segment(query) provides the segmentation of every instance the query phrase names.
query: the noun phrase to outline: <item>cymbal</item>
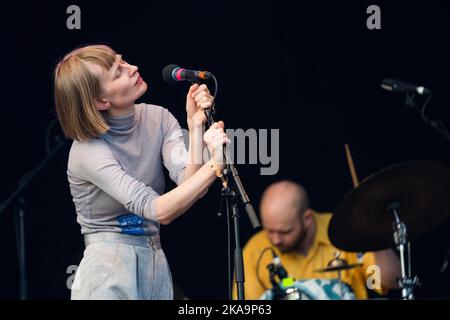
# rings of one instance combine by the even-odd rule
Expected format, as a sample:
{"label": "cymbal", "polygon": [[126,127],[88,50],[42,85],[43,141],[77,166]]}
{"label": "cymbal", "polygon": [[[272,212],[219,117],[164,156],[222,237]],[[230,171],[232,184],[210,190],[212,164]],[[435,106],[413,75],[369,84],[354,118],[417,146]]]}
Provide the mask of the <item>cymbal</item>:
{"label": "cymbal", "polygon": [[349,192],[338,205],[331,219],[328,232],[330,240],[337,248],[347,251],[354,252],[375,251],[389,248],[395,245],[393,237],[393,214],[387,209],[387,205],[395,201],[400,205],[397,211],[400,220],[406,224],[409,240],[431,231],[443,222],[450,213],[450,168],[445,165],[431,161],[414,161],[397,164],[383,169],[363,180],[358,187]]}
{"label": "cymbal", "polygon": [[352,264],[346,264],[331,266],[325,267],[327,268],[319,269],[315,270],[315,272],[322,273],[329,272],[333,272],[351,269],[354,268],[363,266],[363,264],[361,263],[356,263]]}

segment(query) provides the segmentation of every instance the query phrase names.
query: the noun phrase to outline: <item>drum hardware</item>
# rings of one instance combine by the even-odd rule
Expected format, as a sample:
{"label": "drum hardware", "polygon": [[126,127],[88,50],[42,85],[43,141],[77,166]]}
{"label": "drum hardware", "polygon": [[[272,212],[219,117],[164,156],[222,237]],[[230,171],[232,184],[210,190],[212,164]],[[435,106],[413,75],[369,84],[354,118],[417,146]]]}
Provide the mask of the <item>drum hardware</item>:
{"label": "drum hardware", "polygon": [[445,220],[450,212],[450,168],[442,164],[430,161],[414,161],[397,164],[383,169],[365,179],[354,189],[348,193],[338,205],[331,219],[329,229],[329,237],[332,243],[339,249],[350,252],[362,252],[383,250],[395,246],[399,253],[400,258],[402,275],[399,281],[403,299],[414,299],[413,288],[419,284],[418,278],[412,276],[410,258],[411,260],[410,240],[433,230]]}
{"label": "drum hardware", "polygon": [[363,265],[362,263],[348,264],[347,260],[340,258],[340,253],[339,251],[335,253],[335,257],[331,260],[329,262],[326,268],[318,269],[314,271],[320,273],[337,272],[338,276],[337,280],[339,281],[340,285],[340,295],[343,296],[344,292],[342,278],[342,271],[360,267]]}

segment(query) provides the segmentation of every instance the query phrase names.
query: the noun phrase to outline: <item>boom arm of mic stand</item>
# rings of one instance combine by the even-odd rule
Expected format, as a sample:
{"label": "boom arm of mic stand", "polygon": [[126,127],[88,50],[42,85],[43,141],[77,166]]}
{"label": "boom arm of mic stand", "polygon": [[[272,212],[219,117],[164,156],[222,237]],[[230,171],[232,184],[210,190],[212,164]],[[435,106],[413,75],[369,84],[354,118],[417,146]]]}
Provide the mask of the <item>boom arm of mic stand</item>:
{"label": "boom arm of mic stand", "polygon": [[[249,218],[254,229],[262,227],[261,226],[255,210],[245,190],[241,180],[238,173],[237,169],[229,158],[226,151],[226,147],[224,144],[224,157],[226,161],[227,167],[230,169],[233,180],[237,188],[237,191],[244,206],[245,211],[246,211]],[[211,111],[205,109],[205,114],[208,120],[208,125],[211,126],[214,122],[213,116]]]}
{"label": "boom arm of mic stand", "polygon": [[237,170],[233,163],[231,163],[228,165],[231,171],[233,179],[237,188],[242,202],[249,218],[254,229],[262,227],[261,226],[259,220],[257,216],[254,208],[250,201],[248,196],[246,193],[240,178]]}

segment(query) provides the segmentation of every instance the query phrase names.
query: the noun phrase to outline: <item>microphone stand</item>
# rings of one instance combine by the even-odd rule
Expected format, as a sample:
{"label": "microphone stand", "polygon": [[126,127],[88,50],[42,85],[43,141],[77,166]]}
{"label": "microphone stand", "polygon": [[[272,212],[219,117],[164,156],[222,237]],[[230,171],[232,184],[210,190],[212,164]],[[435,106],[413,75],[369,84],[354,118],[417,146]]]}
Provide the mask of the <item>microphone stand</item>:
{"label": "microphone stand", "polygon": [[[237,169],[230,158],[225,144],[223,150],[226,167],[223,172],[221,195],[221,203],[225,202],[226,214],[228,220],[230,216],[229,211],[231,206],[232,211],[234,238],[234,258],[235,280],[237,288],[237,296],[238,300],[245,300],[244,281],[245,283],[243,256],[242,249],[240,243],[239,228],[239,219],[238,200],[241,201],[254,229],[261,227],[259,220],[242,183]],[[211,73],[211,76],[215,84],[215,90],[212,108],[213,111],[205,110],[205,114],[207,119],[208,127],[214,123],[213,115],[216,110],[214,109],[215,103],[215,98],[217,94],[218,86],[217,80]],[[231,292],[231,288],[229,291],[229,298],[232,299]],[[233,181],[230,186],[229,181]]]}
{"label": "microphone stand", "polygon": [[[55,147],[47,153],[46,157],[36,167],[25,174],[19,179],[18,186],[3,203],[0,203],[0,216],[14,200],[18,199],[18,201],[15,213],[15,218],[16,236],[18,255],[20,299],[22,300],[26,300],[28,295],[27,275],[26,268],[25,233],[25,207],[26,201],[24,195],[26,188],[37,175],[39,173],[46,167],[48,163],[55,155],[58,151],[67,141],[60,139],[59,140]],[[53,123],[52,122],[49,127],[50,130]]]}
{"label": "microphone stand", "polygon": [[[240,177],[236,168],[230,159],[225,144],[224,146],[224,158],[227,165],[223,172],[221,195],[221,203],[225,202],[226,214],[228,220],[230,216],[229,211],[231,206],[232,212],[234,239],[234,258],[235,280],[237,288],[237,296],[238,300],[245,300],[244,289],[244,284],[245,280],[244,273],[243,255],[240,243],[240,232],[239,219],[238,200],[240,199],[249,218],[254,229],[261,227],[259,220],[241,181]],[[211,125],[214,122],[211,113],[209,115],[209,121]],[[229,184],[230,179],[234,183]],[[230,294],[230,301],[231,299],[231,290],[229,290]]]}
{"label": "microphone stand", "polygon": [[405,95],[405,105],[414,109],[419,113],[423,121],[428,124],[434,129],[440,133],[449,143],[450,141],[450,135],[445,125],[441,120],[437,119],[432,119],[425,115],[425,112],[432,98],[432,94],[431,90],[428,90],[428,96],[426,100],[420,109],[418,107],[415,99],[416,95],[414,91],[407,91]]}

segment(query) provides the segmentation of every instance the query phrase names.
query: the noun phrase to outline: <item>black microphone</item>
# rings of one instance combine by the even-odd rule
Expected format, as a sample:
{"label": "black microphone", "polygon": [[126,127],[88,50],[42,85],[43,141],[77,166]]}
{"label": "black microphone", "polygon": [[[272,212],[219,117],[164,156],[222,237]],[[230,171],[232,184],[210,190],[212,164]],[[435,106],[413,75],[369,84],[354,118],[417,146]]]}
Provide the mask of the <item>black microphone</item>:
{"label": "black microphone", "polygon": [[[283,300],[299,300],[300,296],[298,290],[294,287],[295,283],[295,279],[291,276],[288,275],[288,273],[281,263],[280,257],[276,255],[275,250],[271,249],[273,257],[272,261],[267,267],[269,271],[270,282],[272,283],[273,289],[272,287],[273,299],[276,300],[280,299]],[[278,277],[278,281],[274,278]]]}
{"label": "black microphone", "polygon": [[381,83],[381,87],[386,90],[396,92],[400,92],[404,93],[411,92],[416,92],[421,95],[430,93],[430,90],[422,86],[418,86],[411,84],[395,79],[383,79]]}
{"label": "black microphone", "polygon": [[170,64],[165,67],[162,71],[162,76],[165,81],[169,83],[173,83],[181,81],[200,82],[198,81],[210,79],[212,76],[211,72],[205,71],[189,70],[180,67],[174,64]]}
{"label": "black microphone", "polygon": [[275,272],[278,276],[280,281],[281,281],[286,278],[288,278],[288,274],[286,270],[281,263],[281,260],[279,256],[277,256],[273,251],[273,257],[274,255],[272,262],[275,268]]}
{"label": "black microphone", "polygon": [[280,258],[275,252],[275,250],[271,249],[272,253],[273,259],[271,263],[273,273],[278,276],[279,281],[285,286],[290,285],[295,281],[294,278],[289,276],[288,273],[281,263],[281,259]]}
{"label": "black microphone", "polygon": [[443,263],[441,265],[440,270],[440,274],[444,274],[447,271],[449,263],[450,253],[450,248],[449,246],[445,255]]}

